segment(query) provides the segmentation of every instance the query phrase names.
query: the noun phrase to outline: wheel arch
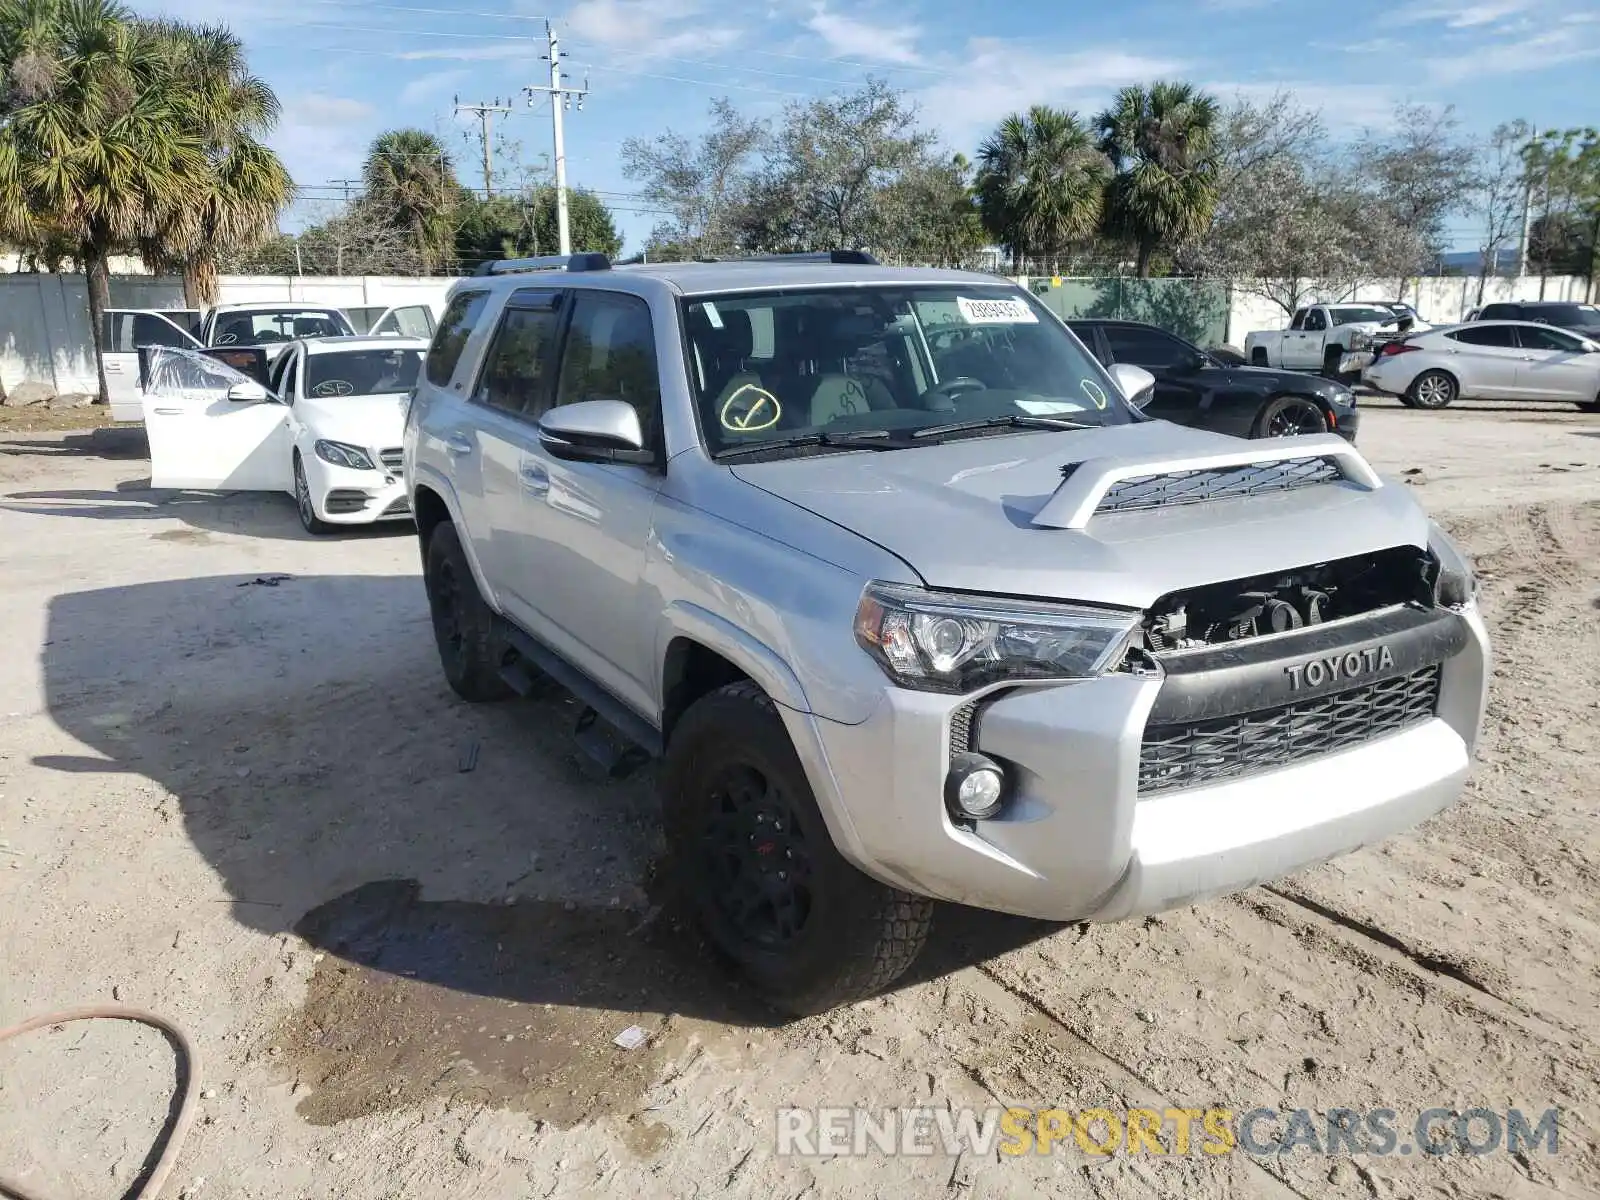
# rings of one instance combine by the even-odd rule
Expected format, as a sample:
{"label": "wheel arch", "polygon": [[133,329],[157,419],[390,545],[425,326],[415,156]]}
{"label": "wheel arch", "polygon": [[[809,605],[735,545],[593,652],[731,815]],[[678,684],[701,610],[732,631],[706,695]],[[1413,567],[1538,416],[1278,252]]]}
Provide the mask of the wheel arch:
{"label": "wheel arch", "polygon": [[413,481],[410,491],[413,514],[418,534],[418,546],[425,569],[429,539],[440,524],[448,521],[457,526],[463,551],[480,594],[491,609],[498,613],[501,609],[498,599],[488,584],[477,556],[473,542],[463,521],[453,491],[448,482],[431,475]]}
{"label": "wheel arch", "polygon": [[657,638],[661,667],[660,688],[661,728],[663,739],[670,739],[673,725],[696,699],[729,683],[747,679],[760,687],[777,704],[803,713],[810,710],[802,683],[785,660],[768,646],[715,613],[691,603],[679,602],[666,609]]}

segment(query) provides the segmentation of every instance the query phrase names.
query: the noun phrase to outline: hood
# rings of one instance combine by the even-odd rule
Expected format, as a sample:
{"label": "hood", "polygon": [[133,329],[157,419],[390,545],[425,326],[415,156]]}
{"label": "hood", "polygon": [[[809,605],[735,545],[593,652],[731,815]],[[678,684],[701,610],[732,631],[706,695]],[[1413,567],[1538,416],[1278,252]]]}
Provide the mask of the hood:
{"label": "hood", "polygon": [[296,414],[315,437],[342,442],[366,448],[381,449],[399,447],[403,440],[407,392],[376,395],[317,398],[307,397],[296,401]]}
{"label": "hood", "polygon": [[[1385,486],[1353,449],[1332,434],[1293,440],[1307,455],[1344,454],[1367,482],[1344,480],[1286,491],[1061,520],[1073,497],[1105,469],[1140,475],[1161,475],[1164,465],[1210,455],[1239,458],[1282,456],[1288,441],[1250,442],[1156,421],[1103,429],[994,436],[897,451],[847,453],[731,466],[734,476],[876,543],[904,561],[929,587],[1143,608],[1171,590],[1288,569],[1399,545],[1427,545],[1427,517],[1405,489]],[[1063,467],[1083,463],[1064,482]]]}

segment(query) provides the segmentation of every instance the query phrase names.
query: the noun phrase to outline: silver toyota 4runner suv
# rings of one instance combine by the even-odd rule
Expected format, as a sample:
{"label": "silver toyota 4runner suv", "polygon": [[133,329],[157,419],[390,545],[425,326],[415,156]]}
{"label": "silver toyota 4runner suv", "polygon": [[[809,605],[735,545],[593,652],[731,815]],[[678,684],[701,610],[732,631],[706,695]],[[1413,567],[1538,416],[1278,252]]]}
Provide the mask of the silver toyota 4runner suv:
{"label": "silver toyota 4runner suv", "polygon": [[1007,280],[963,272],[881,268],[866,254],[840,252],[729,262],[612,267],[602,255],[505,262],[456,285],[409,409],[404,451],[437,643],[451,687],[472,702],[504,698],[549,675],[584,701],[579,742],[614,772],[656,759],[668,841],[686,899],[717,951],[778,1006],[817,1012],[888,985],[926,940],[935,899],[1058,920],[1125,919],[1243,888],[1376,841],[1446,807],[1461,793],[1485,703],[1489,651],[1470,567],[1404,488],[1386,485],[1352,445],[1330,434],[1251,443],[1142,417],[1139,369],[1105,371],[1051,312]]}

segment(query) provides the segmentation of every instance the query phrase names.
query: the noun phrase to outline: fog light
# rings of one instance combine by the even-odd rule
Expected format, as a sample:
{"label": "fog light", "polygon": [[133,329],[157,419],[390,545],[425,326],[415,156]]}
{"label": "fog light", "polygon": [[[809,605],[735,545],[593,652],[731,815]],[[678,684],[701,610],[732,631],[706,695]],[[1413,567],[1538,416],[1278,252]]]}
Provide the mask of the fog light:
{"label": "fog light", "polygon": [[952,815],[961,820],[979,820],[991,818],[998,814],[1005,800],[1006,784],[1004,771],[996,762],[982,755],[964,752],[953,756],[952,765],[945,784],[945,798]]}

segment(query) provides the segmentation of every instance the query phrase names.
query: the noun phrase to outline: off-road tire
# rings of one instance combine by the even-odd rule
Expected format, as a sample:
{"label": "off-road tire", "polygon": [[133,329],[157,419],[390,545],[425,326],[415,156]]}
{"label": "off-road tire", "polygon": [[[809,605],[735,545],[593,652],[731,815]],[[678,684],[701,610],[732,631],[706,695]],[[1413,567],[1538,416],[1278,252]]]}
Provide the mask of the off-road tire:
{"label": "off-road tire", "polygon": [[[1459,395],[1459,386],[1455,378],[1445,371],[1437,369],[1431,369],[1418,375],[1407,390],[1407,396],[1411,399],[1413,407],[1428,410],[1438,410],[1449,406]],[[1436,391],[1428,386],[1425,381],[1441,382],[1445,385],[1441,391]]]}
{"label": "off-road tire", "polygon": [[1326,415],[1314,401],[1306,397],[1289,395],[1276,397],[1265,405],[1252,428],[1252,437],[1259,438],[1290,436],[1287,432],[1274,432],[1273,425],[1281,422],[1291,414],[1297,415],[1302,426],[1299,432],[1306,435],[1327,432],[1328,427]]}
{"label": "off-road tire", "polygon": [[454,525],[446,520],[434,527],[426,545],[424,575],[434,633],[446,679],[454,691],[465,700],[476,703],[504,700],[515,694],[498,672],[500,652],[494,630],[493,615],[479,592]]}
{"label": "off-road tire", "polygon": [[294,493],[297,512],[303,528],[309,533],[315,536],[325,535],[334,531],[334,526],[317,517],[310,497],[309,486],[301,456],[296,452],[293,458],[293,471]]}
{"label": "off-road tire", "polygon": [[[910,966],[927,938],[934,902],[879,883],[850,865],[837,851],[776,706],[756,684],[746,681],[724,686],[694,702],[673,729],[659,777],[663,812],[676,887],[720,959],[774,1007],[798,1015],[815,1014],[870,995],[889,985]],[[771,885],[780,895],[803,893],[805,915],[795,931],[759,937],[742,928],[766,902],[731,913],[739,894],[730,884],[752,880]],[[806,885],[775,883],[779,865]],[[745,852],[745,821],[764,832],[750,834]]]}

